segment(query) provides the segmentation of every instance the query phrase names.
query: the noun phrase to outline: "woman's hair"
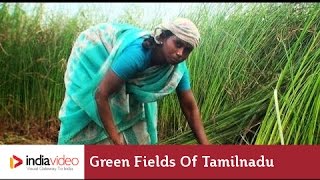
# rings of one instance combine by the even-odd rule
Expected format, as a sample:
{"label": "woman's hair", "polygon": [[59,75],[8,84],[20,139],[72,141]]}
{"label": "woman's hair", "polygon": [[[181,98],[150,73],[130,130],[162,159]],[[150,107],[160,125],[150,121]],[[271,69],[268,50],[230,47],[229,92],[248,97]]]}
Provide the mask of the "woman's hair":
{"label": "woman's hair", "polygon": [[[144,40],[142,44],[143,47],[147,49],[155,48],[157,44],[158,45],[160,45],[156,43],[154,39],[156,37],[150,36],[145,39]],[[166,39],[164,38],[168,38],[173,35],[175,35],[169,30],[165,30],[158,36],[161,38]]]}

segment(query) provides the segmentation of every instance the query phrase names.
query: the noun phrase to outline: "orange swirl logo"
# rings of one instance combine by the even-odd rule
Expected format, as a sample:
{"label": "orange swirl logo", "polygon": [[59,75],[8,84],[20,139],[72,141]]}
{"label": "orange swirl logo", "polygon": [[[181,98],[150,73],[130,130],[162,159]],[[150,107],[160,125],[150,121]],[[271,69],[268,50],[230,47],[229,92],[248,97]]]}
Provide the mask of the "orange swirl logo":
{"label": "orange swirl logo", "polygon": [[[22,159],[21,159],[18,157],[14,155],[11,157],[10,158],[10,168],[12,169],[17,167],[23,163]],[[13,161],[18,161],[16,163]]]}

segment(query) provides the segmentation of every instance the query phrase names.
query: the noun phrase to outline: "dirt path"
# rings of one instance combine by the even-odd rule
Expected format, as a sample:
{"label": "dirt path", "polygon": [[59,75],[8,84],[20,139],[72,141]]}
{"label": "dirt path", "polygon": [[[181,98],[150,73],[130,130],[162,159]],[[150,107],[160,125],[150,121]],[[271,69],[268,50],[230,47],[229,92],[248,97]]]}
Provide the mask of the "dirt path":
{"label": "dirt path", "polygon": [[56,144],[57,142],[58,133],[59,127],[59,121],[56,119],[51,119],[44,123],[40,123],[36,121],[32,121],[27,123],[12,122],[4,120],[0,121],[0,144]]}

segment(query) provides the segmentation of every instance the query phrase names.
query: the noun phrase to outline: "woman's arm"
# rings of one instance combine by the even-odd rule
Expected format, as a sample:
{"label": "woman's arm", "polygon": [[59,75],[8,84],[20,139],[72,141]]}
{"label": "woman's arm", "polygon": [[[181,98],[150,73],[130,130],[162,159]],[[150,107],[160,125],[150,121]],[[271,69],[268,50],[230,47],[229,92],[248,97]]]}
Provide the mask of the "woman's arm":
{"label": "woman's arm", "polygon": [[120,90],[125,81],[121,79],[110,69],[105,76],[101,82],[95,94],[96,104],[97,102],[98,110],[99,114],[105,129],[109,135],[114,144],[124,144],[123,140],[120,135],[116,126],[113,120],[111,111],[109,103],[109,97],[114,93]]}
{"label": "woman's arm", "polygon": [[192,131],[197,139],[198,143],[206,145],[210,143],[209,142],[206,136],[203,125],[201,119],[199,110],[196,102],[192,92],[191,90],[186,90],[188,91],[177,91],[176,90],[180,105],[180,106],[185,116]]}

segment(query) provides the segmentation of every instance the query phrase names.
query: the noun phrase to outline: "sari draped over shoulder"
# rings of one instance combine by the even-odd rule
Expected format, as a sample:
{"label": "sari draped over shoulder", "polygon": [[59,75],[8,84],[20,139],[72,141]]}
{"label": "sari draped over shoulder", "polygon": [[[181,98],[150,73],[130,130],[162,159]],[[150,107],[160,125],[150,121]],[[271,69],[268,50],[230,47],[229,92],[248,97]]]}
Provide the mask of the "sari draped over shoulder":
{"label": "sari draped over shoulder", "polygon": [[[95,93],[101,81],[112,64],[123,51],[127,47],[138,38],[151,35],[150,33],[127,24],[119,24],[103,23],[92,27],[81,33],[76,40],[69,58],[64,78],[65,85],[66,89],[63,103],[59,112],[59,118],[61,122],[58,141],[58,144],[96,144],[105,141],[109,136],[104,127],[100,118],[95,98]],[[137,74],[133,79],[129,79],[121,89],[109,99],[113,119],[118,129],[124,136],[128,144],[155,144],[158,142],[157,133],[157,100],[162,97],[174,91],[183,75],[184,72],[183,63],[176,65],[154,66],[148,68],[144,71]],[[139,124],[139,128],[134,126]]]}

